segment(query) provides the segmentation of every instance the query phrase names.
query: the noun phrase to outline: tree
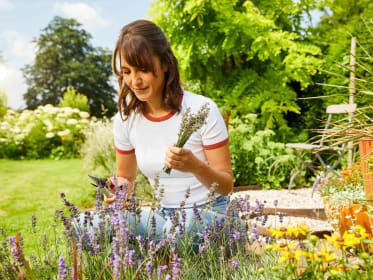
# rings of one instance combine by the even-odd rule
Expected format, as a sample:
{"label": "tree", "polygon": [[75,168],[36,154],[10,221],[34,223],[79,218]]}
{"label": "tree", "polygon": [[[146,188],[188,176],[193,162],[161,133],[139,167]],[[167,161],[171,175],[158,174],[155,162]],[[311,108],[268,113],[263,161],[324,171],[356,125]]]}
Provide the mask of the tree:
{"label": "tree", "polygon": [[324,73],[321,83],[340,86],[338,87],[324,86],[324,94],[331,97],[324,99],[326,104],[348,102],[349,88],[350,68],[349,64],[351,44],[351,36],[357,37],[356,58],[356,85],[357,91],[355,101],[359,106],[363,106],[371,104],[371,96],[364,95],[363,91],[372,91],[373,55],[373,23],[371,20],[373,17],[373,2],[370,0],[326,0],[324,5],[328,8],[317,27],[311,30],[313,34],[315,43],[319,45],[325,55],[326,62],[323,67]]}
{"label": "tree", "polygon": [[80,110],[80,111],[84,111],[89,112],[88,98],[84,95],[80,93],[77,93],[74,88],[72,88],[68,87],[66,91],[63,95],[63,99],[59,105],[59,107],[67,107],[76,108]]}
{"label": "tree", "polygon": [[28,88],[24,96],[28,108],[33,109],[40,105],[48,104],[57,105],[60,103],[63,94],[69,86],[74,88],[88,97],[88,101],[93,115],[99,116],[102,104],[112,112],[116,109],[114,100],[115,92],[113,87],[110,83],[110,78],[112,74],[111,65],[111,55],[109,51],[101,48],[95,48],[91,45],[90,40],[92,36],[84,30],[78,22],[73,19],[66,19],[59,17],[55,17],[42,32],[41,34],[35,41],[37,45],[37,51],[34,64],[24,66],[23,72]]}
{"label": "tree", "polygon": [[295,101],[297,96],[292,84],[297,83],[302,89],[307,87],[312,81],[312,76],[322,61],[319,57],[320,49],[302,38],[302,29],[300,25],[300,19],[315,5],[315,1],[280,1],[276,0],[266,1],[212,0],[159,0],[154,2],[150,15],[153,19],[165,32],[180,62],[181,73],[187,87],[212,98],[223,108],[232,110],[237,114],[255,113],[259,114],[263,128],[272,128],[282,130],[284,136],[288,131],[287,121],[284,116],[290,112],[299,113],[299,108]]}

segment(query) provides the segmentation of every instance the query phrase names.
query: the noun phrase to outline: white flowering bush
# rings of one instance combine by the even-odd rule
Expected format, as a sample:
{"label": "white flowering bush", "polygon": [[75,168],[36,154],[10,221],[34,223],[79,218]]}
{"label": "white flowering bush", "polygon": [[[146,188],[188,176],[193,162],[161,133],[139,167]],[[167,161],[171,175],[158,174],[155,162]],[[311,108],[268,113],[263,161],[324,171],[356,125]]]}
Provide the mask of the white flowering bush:
{"label": "white flowering bush", "polygon": [[113,121],[103,117],[102,121],[92,122],[83,132],[85,136],[85,142],[82,144],[80,152],[84,160],[84,165],[88,173],[103,177],[109,176],[116,168],[116,157],[114,148],[113,127]]}
{"label": "white flowering bush", "polygon": [[89,113],[80,111],[79,109],[67,107],[58,108],[48,104],[44,106],[40,106],[35,110],[25,110],[20,113],[9,109],[6,114],[0,121],[0,158],[12,158],[16,159],[29,158],[40,158],[51,157],[56,159],[65,158],[73,158],[79,156],[79,148],[84,140],[84,134],[81,132],[90,124]]}

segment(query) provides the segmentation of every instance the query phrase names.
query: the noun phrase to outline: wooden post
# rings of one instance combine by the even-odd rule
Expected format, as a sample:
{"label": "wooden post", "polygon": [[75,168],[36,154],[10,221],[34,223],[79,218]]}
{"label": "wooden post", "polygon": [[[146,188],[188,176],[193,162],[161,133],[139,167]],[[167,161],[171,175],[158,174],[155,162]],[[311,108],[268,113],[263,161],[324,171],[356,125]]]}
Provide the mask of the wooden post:
{"label": "wooden post", "polygon": [[[354,104],[354,96],[356,92],[355,72],[356,68],[356,37],[352,37],[351,40],[350,64],[350,72],[349,93],[349,104]],[[349,142],[348,143],[348,166],[352,166],[353,162],[353,142],[351,141]],[[352,111],[349,115],[350,120],[352,120],[353,116],[353,115]]]}

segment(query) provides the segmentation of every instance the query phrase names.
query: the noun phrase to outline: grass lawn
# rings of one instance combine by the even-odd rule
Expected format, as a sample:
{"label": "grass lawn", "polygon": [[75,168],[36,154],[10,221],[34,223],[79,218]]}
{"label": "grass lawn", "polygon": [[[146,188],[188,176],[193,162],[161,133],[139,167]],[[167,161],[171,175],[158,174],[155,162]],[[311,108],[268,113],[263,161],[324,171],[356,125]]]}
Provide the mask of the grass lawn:
{"label": "grass lawn", "polygon": [[[0,159],[0,181],[2,186],[0,189],[0,228],[3,228],[8,235],[15,235],[18,230],[23,235],[26,252],[32,250],[38,244],[32,233],[31,220],[32,213],[36,214],[38,230],[47,234],[53,230],[53,218],[55,210],[64,208],[63,204],[60,198],[60,193],[65,193],[68,200],[78,206],[79,209],[94,207],[95,193],[95,188],[90,185],[90,180],[87,175],[86,171],[82,169],[83,159],[62,160],[58,161],[52,160],[8,160]],[[62,227],[56,227],[60,230]]]}

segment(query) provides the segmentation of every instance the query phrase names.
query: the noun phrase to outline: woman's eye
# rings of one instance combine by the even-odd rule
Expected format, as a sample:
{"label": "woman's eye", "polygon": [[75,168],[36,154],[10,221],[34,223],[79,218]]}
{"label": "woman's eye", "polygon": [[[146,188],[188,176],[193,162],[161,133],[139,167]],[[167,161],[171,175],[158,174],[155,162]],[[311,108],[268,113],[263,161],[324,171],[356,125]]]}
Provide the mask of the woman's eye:
{"label": "woman's eye", "polygon": [[124,75],[128,75],[130,72],[131,71],[122,71]]}
{"label": "woman's eye", "polygon": [[145,73],[149,71],[145,68],[141,68],[140,71]]}

